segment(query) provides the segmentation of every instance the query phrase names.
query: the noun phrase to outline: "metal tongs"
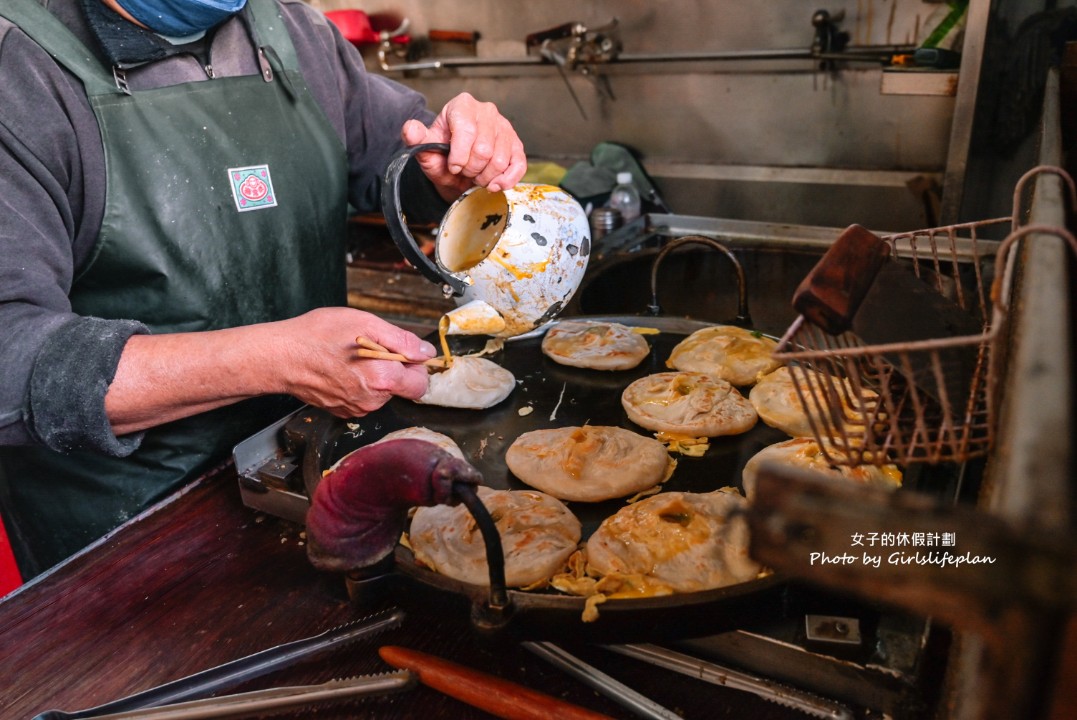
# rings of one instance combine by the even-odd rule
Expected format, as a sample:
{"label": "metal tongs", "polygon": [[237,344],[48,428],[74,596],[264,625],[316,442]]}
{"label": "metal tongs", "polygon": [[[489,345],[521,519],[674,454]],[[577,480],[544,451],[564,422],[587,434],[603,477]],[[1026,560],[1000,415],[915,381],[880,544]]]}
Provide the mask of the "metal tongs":
{"label": "metal tongs", "polygon": [[[789,686],[692,657],[688,655],[650,644],[603,645],[608,650],[717,685],[754,694],[764,699],[824,720],[853,720],[853,712],[844,705]],[[523,642],[523,647],[631,711],[636,716],[650,720],[678,720],[679,715],[644,696],[589,664],[549,642]]]}
{"label": "metal tongs", "polygon": [[342,701],[364,696],[403,691],[412,687],[418,682],[415,673],[404,671],[334,680],[319,684],[273,688],[153,707],[95,716],[96,720],[199,720],[203,719],[248,716],[259,716],[312,705],[319,702]]}
{"label": "metal tongs", "polygon": [[335,680],[315,685],[285,687],[217,697],[207,697],[326,651],[364,639],[400,625],[405,617],[403,611],[394,609],[343,625],[312,637],[280,645],[96,707],[75,711],[49,710],[35,716],[33,720],[75,720],[81,718],[118,720],[122,718],[185,720],[258,714],[363,695],[397,692],[412,687],[417,680],[411,673],[402,672]]}
{"label": "metal tongs", "polygon": [[754,694],[761,698],[815,717],[827,720],[853,720],[853,712],[847,707],[834,701],[767,679],[699,659],[686,654],[649,644],[604,645],[608,650],[717,685]]}

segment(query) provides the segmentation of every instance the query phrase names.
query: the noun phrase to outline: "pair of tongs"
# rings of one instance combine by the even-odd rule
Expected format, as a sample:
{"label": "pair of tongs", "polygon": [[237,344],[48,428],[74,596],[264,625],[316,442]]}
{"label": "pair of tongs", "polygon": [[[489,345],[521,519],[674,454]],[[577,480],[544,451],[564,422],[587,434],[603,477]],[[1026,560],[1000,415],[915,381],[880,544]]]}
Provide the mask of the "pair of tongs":
{"label": "pair of tongs", "polygon": [[709,683],[753,694],[761,698],[823,720],[854,720],[851,709],[840,703],[778,682],[693,657],[689,655],[651,644],[605,645],[608,650]]}
{"label": "pair of tongs", "polygon": [[77,711],[47,710],[32,720],[74,720],[82,718],[101,720],[139,719],[144,720],[187,720],[264,714],[321,702],[349,699],[360,696],[398,692],[414,686],[416,679],[409,671],[334,680],[321,684],[275,688],[232,695],[208,697],[216,693],[338,647],[352,643],[400,626],[404,618],[403,611],[395,609],[343,625],[312,637],[277,646],[99,706]]}
{"label": "pair of tongs", "polygon": [[[854,716],[849,708],[837,702],[780,683],[692,657],[688,655],[650,644],[604,645],[608,650],[713,684],[754,694],[764,699],[823,720],[852,720]],[[523,642],[523,647],[631,711],[636,716],[650,720],[679,720],[679,715],[644,696],[589,664],[549,642]]]}

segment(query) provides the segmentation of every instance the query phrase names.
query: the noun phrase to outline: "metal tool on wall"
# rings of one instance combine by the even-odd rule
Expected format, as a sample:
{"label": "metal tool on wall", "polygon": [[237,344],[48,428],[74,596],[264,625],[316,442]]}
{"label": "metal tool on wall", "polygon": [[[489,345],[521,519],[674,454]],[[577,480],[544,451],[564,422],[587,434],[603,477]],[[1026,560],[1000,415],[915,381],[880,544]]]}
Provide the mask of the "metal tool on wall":
{"label": "metal tool on wall", "polygon": [[611,62],[616,59],[621,50],[621,44],[617,34],[618,21],[615,17],[609,24],[592,30],[580,23],[567,23],[548,30],[528,35],[525,42],[528,52],[537,51],[539,56],[556,65],[564,83],[582,117],[586,120],[587,114],[572,86],[568,72],[576,72],[590,81],[601,99],[616,100],[607,76],[594,71],[595,64]]}
{"label": "metal tool on wall", "polygon": [[[570,22],[530,34],[526,38],[527,54],[509,57],[451,57],[396,63],[389,63],[389,56],[401,54],[399,48],[394,49],[391,37],[383,41],[379,56],[381,69],[386,72],[414,72],[457,68],[502,67],[551,64],[557,66],[567,80],[566,69],[586,76],[603,96],[613,99],[611,89],[599,68],[619,64],[650,64],[675,62],[781,60],[810,60],[821,64],[824,69],[834,70],[844,63],[890,64],[895,57],[910,56],[917,50],[913,45],[886,45],[854,46],[848,44],[848,34],[838,28],[845,14],[819,10],[812,14],[813,39],[806,47],[765,49],[635,53],[623,51],[618,31],[618,18],[593,29],[580,22]],[[570,86],[574,98],[579,102]]]}

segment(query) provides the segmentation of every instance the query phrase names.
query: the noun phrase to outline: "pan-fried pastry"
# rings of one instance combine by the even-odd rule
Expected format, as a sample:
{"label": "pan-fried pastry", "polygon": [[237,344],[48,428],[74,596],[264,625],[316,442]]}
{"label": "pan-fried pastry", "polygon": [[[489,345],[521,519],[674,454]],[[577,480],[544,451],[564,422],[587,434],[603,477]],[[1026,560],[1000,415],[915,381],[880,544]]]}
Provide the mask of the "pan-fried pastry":
{"label": "pan-fried pastry", "polygon": [[782,364],[771,356],[777,347],[776,342],[759,334],[734,326],[719,325],[701,329],[693,333],[675,346],[667,362],[668,367],[679,370],[705,373],[738,386],[753,385],[759,376],[771,372]]}
{"label": "pan-fried pastry", "polygon": [[485,358],[465,356],[454,358],[451,365],[446,371],[430,374],[428,391],[416,402],[424,404],[455,408],[482,409],[492,407],[508,397],[517,384],[512,372]]}
{"label": "pan-fried pastry", "polygon": [[[429,442],[461,460],[466,460],[462,451],[454,440],[446,435],[420,426],[411,426],[387,434],[371,445],[398,439],[413,439]],[[347,458],[356,451],[352,451],[333,464],[324,474],[332,472],[338,468],[343,462]]]}
{"label": "pan-fried pastry", "polygon": [[697,437],[702,436],[711,437],[740,434],[752,428],[758,419],[757,413],[750,402],[727,381],[696,372],[666,372],[646,376],[631,383],[622,393],[622,404],[629,418],[638,425],[647,429]]}
{"label": "pan-fried pastry", "polygon": [[[795,437],[814,436],[810,417],[814,418],[817,431],[831,437],[838,426],[858,432],[863,430],[862,414],[850,404],[861,407],[875,403],[878,395],[865,387],[857,394],[849,380],[823,375],[813,370],[798,368],[795,375],[789,367],[783,366],[761,378],[749,393],[749,399],[764,422]],[[797,393],[797,384],[807,400],[811,415],[806,410]]]}
{"label": "pan-fried pastry", "polygon": [[[742,484],[746,497],[750,500],[754,499],[759,467],[764,461],[771,461],[818,472],[836,478],[888,489],[895,489],[901,486],[903,476],[901,471],[895,464],[875,465],[867,464],[855,466],[833,465],[829,462],[815,439],[801,437],[788,440],[768,446],[749,459],[742,472]],[[844,458],[841,450],[828,443],[825,450],[837,459]]]}
{"label": "pan-fried pastry", "polygon": [[737,492],[720,490],[708,493],[664,492],[627,506],[605,520],[586,543],[586,552],[589,570],[604,575],[641,575],[653,582],[668,585],[673,592],[694,592],[755,579],[763,568],[748,556],[749,531],[743,515],[729,516],[733,510],[743,510],[746,502]]}
{"label": "pan-fried pastry", "polygon": [[[512,491],[478,487],[478,495],[494,520],[500,535],[504,553],[506,584],[513,587],[523,587],[544,581],[560,569],[570,554],[575,551],[581,537],[581,523],[563,503],[547,494],[532,490]],[[466,506],[440,505],[416,509],[409,532],[409,542],[417,560],[444,575],[469,584],[489,585],[489,573],[482,534]]]}
{"label": "pan-fried pastry", "polygon": [[562,321],[547,331],[540,346],[544,354],[560,364],[576,367],[611,371],[635,368],[649,353],[650,347],[646,340],[631,328],[618,323],[590,321]]}
{"label": "pan-fried pastry", "polygon": [[522,482],[560,499],[570,501],[594,502],[631,495],[654,487],[668,477],[671,461],[664,445],[655,440],[622,427],[588,426],[536,430],[522,434],[512,443],[506,454],[506,465]]}
{"label": "pan-fried pastry", "polygon": [[427,441],[437,446],[456,457],[466,460],[462,451],[456,442],[449,436],[422,426],[412,426],[388,433],[376,442],[382,442],[402,438],[408,438]]}

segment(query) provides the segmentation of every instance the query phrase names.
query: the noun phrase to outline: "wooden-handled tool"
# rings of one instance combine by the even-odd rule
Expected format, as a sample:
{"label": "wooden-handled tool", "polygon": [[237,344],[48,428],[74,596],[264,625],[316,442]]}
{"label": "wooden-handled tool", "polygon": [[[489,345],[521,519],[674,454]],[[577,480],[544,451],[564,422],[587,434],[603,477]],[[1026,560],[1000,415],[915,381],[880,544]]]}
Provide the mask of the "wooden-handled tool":
{"label": "wooden-handled tool", "polygon": [[[913,343],[979,336],[984,330],[984,322],[918,277],[902,263],[892,258],[888,243],[859,225],[853,225],[844,230],[800,285],[793,298],[793,307],[811,323],[834,335],[850,330],[867,346],[894,348],[911,347]],[[898,353],[891,349],[883,353],[889,362],[912,383],[939,402],[952,418],[963,418],[977,367],[977,343],[970,342],[938,348],[930,355],[925,352]]]}
{"label": "wooden-handled tool", "polygon": [[793,307],[809,321],[834,336],[850,329],[853,318],[881,268],[890,256],[890,247],[886,242],[861,226],[853,224],[843,231],[822,258],[803,280],[794,294]]}
{"label": "wooden-handled tool", "polygon": [[983,322],[913,274],[911,270],[891,258],[889,244],[860,225],[850,225],[838,238],[804,279],[794,294],[793,307],[811,323],[834,335],[851,330],[868,344],[906,343],[932,339],[981,334]]}
{"label": "wooden-handled tool", "polygon": [[[356,353],[360,358],[390,360],[406,363],[419,364],[399,353],[390,352],[383,346],[362,336],[356,337],[356,343],[360,346]],[[447,365],[445,358],[434,357],[420,363],[430,368],[444,369]]]}
{"label": "wooden-handled tool", "polygon": [[595,712],[523,686],[425,653],[397,646],[384,646],[378,650],[383,660],[396,668],[410,670],[418,675],[420,682],[447,695],[505,720],[611,720],[609,716]]}

